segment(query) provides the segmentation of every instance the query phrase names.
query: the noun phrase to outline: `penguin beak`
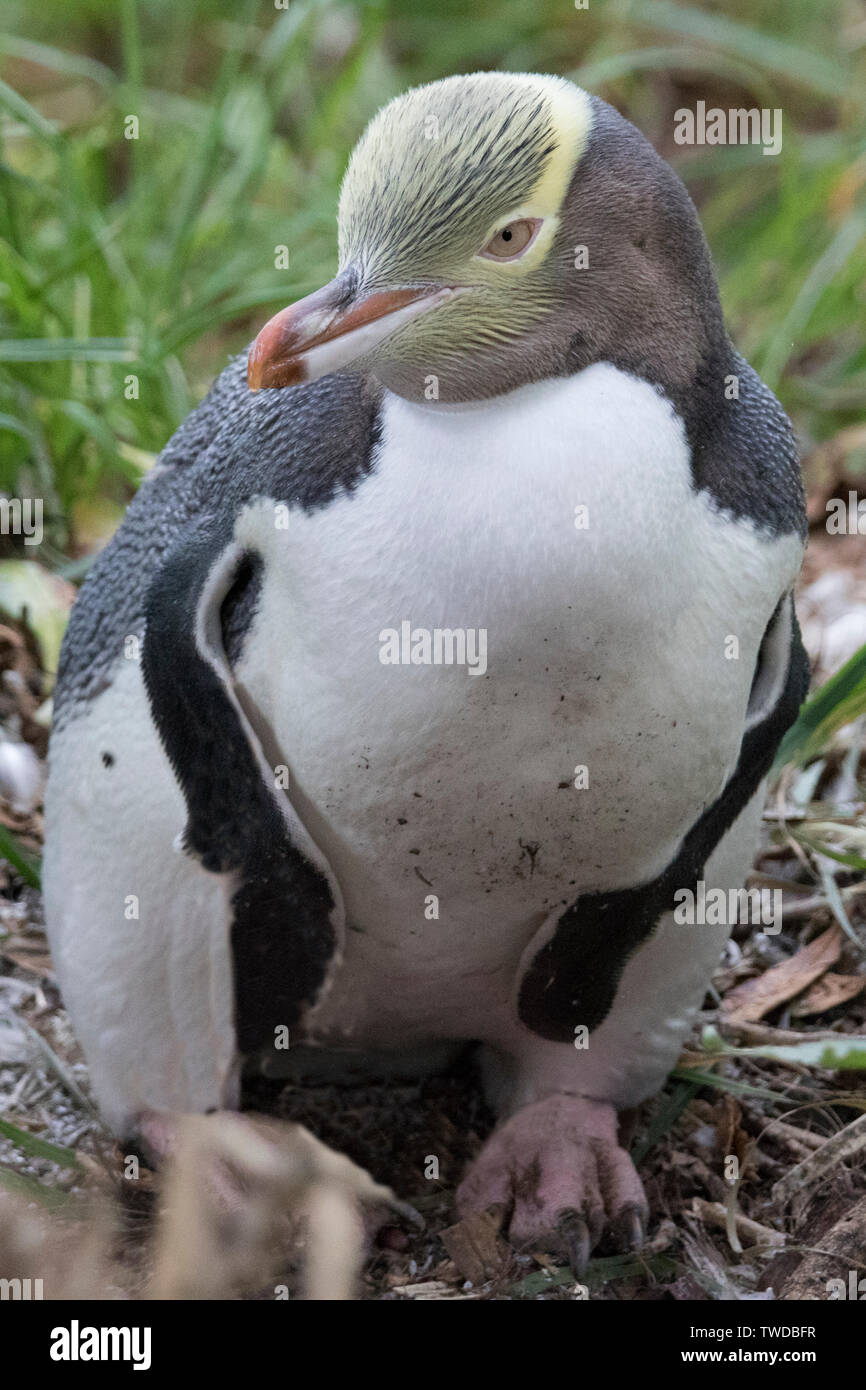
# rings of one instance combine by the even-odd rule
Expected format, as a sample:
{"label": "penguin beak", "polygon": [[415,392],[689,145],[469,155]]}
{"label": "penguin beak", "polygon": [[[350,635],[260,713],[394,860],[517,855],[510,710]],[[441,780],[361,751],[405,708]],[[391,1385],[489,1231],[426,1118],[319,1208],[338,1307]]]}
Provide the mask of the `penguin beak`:
{"label": "penguin beak", "polygon": [[358,295],[354,277],[346,271],[325,286],[273,316],[258,335],[249,354],[247,378],[250,390],[276,389],[308,382],[342,369],[369,352],[409,320],[443,302],[457,292],[455,288],[439,286],[398,288]]}

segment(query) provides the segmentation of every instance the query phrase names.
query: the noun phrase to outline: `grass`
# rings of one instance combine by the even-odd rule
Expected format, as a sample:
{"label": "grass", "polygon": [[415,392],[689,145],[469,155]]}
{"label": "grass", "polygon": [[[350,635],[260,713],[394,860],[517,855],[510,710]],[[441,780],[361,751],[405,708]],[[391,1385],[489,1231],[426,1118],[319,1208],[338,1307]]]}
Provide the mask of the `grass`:
{"label": "grass", "polygon": [[5,826],[0,825],[0,856],[15,869],[24,882],[32,887],[39,888],[41,883],[40,864],[24,850],[11,833]]}
{"label": "grass", "polygon": [[[518,0],[447,1],[432,10],[418,0],[292,0],[287,10],[244,1],[80,0],[75,7],[53,0],[35,7],[11,0],[0,44],[2,128],[0,234],[0,491],[45,498],[47,529],[41,559],[57,567],[111,529],[148,464],[234,349],[240,349],[269,312],[328,279],[335,266],[335,209],[339,180],[351,146],[380,101],[412,84],[458,70],[493,66],[561,71],[615,101],[671,156],[700,204],[735,338],[792,411],[805,442],[826,439],[857,418],[866,385],[866,222],[866,38],[847,2],[733,4],[725,12],[663,0],[598,0],[583,12],[546,0],[530,8]],[[682,150],[671,143],[673,109],[697,98],[783,108],[785,144],[778,160],[751,148]],[[274,269],[277,246],[289,247],[289,270]]]}
{"label": "grass", "polygon": [[803,707],[796,723],[787,733],[780,746],[776,759],[776,770],[791,762],[802,765],[819,756],[838,730],[866,715],[866,647],[859,651],[816,692]]}

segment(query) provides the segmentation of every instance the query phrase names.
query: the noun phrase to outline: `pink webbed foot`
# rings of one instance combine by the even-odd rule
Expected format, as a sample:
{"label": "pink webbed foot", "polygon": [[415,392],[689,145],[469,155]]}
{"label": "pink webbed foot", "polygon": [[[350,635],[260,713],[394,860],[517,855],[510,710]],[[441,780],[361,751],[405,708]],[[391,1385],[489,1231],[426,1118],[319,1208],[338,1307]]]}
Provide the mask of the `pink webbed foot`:
{"label": "pink webbed foot", "polygon": [[612,1105],[562,1093],[528,1105],[503,1122],[491,1136],[458,1189],[457,1202],[461,1215],[496,1207],[510,1210],[509,1239],[518,1249],[534,1245],[565,1255],[577,1275],[584,1271],[591,1252],[606,1229],[614,1229],[627,1248],[637,1248],[643,1240],[649,1212],[641,1183],[629,1156],[618,1144],[616,1111]]}

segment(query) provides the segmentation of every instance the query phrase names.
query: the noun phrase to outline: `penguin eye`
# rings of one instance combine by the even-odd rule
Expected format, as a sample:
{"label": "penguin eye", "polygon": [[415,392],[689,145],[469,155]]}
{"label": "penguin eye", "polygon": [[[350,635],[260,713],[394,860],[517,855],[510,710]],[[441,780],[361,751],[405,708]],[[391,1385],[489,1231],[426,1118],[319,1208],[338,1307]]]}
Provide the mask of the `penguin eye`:
{"label": "penguin eye", "polygon": [[516,219],[497,231],[480,253],[482,257],[500,260],[513,260],[520,256],[534,240],[541,223],[541,219]]}

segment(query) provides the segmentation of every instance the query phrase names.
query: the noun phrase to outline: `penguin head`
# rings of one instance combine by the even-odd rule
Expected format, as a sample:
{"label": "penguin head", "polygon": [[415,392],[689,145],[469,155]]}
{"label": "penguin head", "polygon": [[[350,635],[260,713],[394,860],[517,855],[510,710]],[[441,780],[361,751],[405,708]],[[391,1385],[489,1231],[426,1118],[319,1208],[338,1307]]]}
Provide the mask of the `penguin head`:
{"label": "penguin head", "polygon": [[705,329],[721,323],[714,279],[696,213],[680,181],[639,132],[604,103],[559,77],[490,72],[451,77],[412,90],[388,103],[372,120],[352,154],[342,185],[339,207],[339,271],[332,282],[276,315],[261,331],[250,353],[248,379],[252,390],[300,384],[337,370],[370,374],[407,400],[465,402],[498,395],[531,381],[571,372],[602,358],[646,372],[646,358],[660,352],[666,369],[655,374],[662,382],[672,375],[686,386],[704,347]]}

